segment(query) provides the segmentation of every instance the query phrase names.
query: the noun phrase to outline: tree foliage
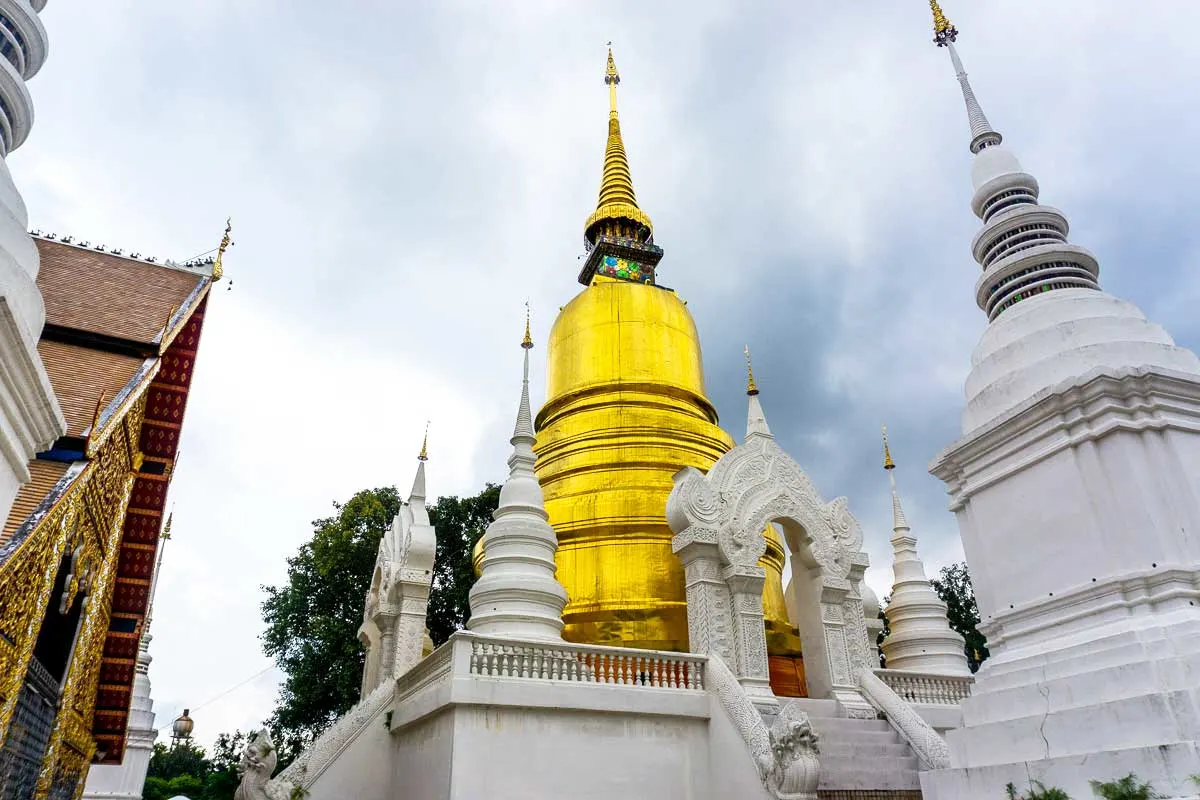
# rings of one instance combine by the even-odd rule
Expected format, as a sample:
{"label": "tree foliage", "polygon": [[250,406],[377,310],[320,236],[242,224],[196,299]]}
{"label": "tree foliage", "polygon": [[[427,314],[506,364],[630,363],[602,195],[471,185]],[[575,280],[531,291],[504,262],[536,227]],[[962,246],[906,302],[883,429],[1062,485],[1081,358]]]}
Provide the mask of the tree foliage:
{"label": "tree foliage", "polygon": [[[266,629],[262,637],[265,652],[274,659],[285,676],[277,708],[267,725],[279,750],[280,769],[298,755],[299,751],[359,700],[364,652],[357,635],[380,539],[400,509],[400,496],[394,487],[361,491],[344,504],[334,503],[336,515],[313,522],[313,535],[288,562],[287,583],[263,588],[267,595],[262,607]],[[464,625],[469,614],[468,592],[474,581],[470,550],[487,525],[498,503],[499,487],[489,484],[481,494],[468,498],[444,497],[429,506],[428,513],[439,535],[427,622],[433,642],[440,644]]]}
{"label": "tree foliage", "polygon": [[362,622],[363,607],[380,539],[402,504],[394,487],[360,491],[344,504],[334,503],[336,515],[313,521],[314,534],[289,561],[286,585],[264,587],[267,596],[262,606],[266,628],[262,636],[265,653],[273,658],[285,676],[277,707],[269,725],[283,737],[274,741],[283,748],[298,748],[321,732],[358,700],[365,655],[356,634]]}
{"label": "tree foliage", "polygon": [[468,594],[475,580],[472,558],[474,545],[481,538],[498,506],[500,486],[488,483],[481,493],[473,497],[461,498],[450,496],[441,498],[429,508],[431,522],[438,531],[438,539],[433,581],[429,603],[428,624],[430,635],[435,645],[443,643],[457,630],[461,630],[470,616]]}
{"label": "tree foliage", "polygon": [[979,632],[977,627],[980,622],[980,615],[966,563],[960,562],[942,568],[938,578],[931,579],[931,584],[941,599],[946,603],[950,627],[965,639],[965,653],[972,673],[977,671],[982,662],[990,655],[986,643],[986,638]]}
{"label": "tree foliage", "polygon": [[231,800],[238,785],[237,766],[245,739],[245,735],[239,732],[231,736],[223,734],[217,741],[215,756],[209,760],[204,749],[191,742],[184,742],[169,747],[162,743],[155,743],[142,795],[144,800],[166,800],[182,795],[198,800]]}

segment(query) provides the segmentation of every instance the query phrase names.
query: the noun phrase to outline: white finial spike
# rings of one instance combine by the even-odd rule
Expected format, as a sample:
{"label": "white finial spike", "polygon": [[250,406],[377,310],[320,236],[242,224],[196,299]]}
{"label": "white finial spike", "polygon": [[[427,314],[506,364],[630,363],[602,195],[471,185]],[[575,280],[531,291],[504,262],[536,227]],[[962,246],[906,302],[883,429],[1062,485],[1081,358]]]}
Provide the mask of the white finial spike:
{"label": "white finial spike", "polygon": [[748,441],[753,437],[773,438],[767,422],[759,398],[760,392],[755,381],[750,363],[750,353],[747,346],[744,351],[747,360],[748,378],[748,410],[746,436],[744,441]]}
{"label": "white finial spike", "polygon": [[970,146],[971,152],[977,154],[986,147],[997,145],[1003,141],[1002,135],[993,129],[974,93],[963,65],[952,42],[948,42],[947,45],[963,95],[966,106],[972,137]]}

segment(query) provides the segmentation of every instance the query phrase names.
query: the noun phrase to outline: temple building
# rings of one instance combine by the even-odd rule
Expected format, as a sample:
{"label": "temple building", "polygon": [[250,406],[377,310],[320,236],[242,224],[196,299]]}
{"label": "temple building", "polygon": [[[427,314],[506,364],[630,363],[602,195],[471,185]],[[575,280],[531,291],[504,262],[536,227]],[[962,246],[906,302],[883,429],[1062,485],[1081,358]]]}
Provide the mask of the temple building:
{"label": "temple building", "polygon": [[148,655],[141,649],[168,489],[174,472],[186,406],[211,288],[221,275],[221,255],[229,242],[228,231],[217,257],[182,265],[51,235],[34,235],[31,244],[39,267],[36,284],[45,307],[45,321],[36,348],[66,428],[28,463],[29,479],[19,487],[0,535],[0,709],[0,798],[75,797],[90,764],[119,765],[128,755],[131,710],[136,718],[138,757],[148,759],[149,741],[144,727],[147,697],[135,699],[135,690],[144,687]]}

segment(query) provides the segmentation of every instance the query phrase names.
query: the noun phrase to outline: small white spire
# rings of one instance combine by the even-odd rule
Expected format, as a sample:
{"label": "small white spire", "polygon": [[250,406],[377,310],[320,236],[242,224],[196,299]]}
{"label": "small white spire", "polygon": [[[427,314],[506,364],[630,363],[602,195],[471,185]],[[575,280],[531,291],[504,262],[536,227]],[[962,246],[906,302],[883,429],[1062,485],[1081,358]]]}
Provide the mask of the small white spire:
{"label": "small white spire", "polygon": [[894,475],[895,466],[891,456],[884,426],[885,469],[888,473],[893,502],[894,532],[891,541],[894,552],[893,570],[894,578],[891,600],[885,611],[891,632],[882,644],[889,669],[918,671],[942,675],[970,675],[963,637],[950,628],[946,604],[939,597],[926,576],[924,565],[917,551],[917,539],[912,535],[901,506]]}
{"label": "small white spire", "polygon": [[751,437],[773,438],[759,400],[759,391],[754,377],[749,348],[745,346],[744,351],[747,367],[748,380],[747,384],[748,406],[747,427],[745,441],[749,441]]}
{"label": "small white spire", "polygon": [[549,524],[542,491],[534,472],[536,458],[532,448],[535,442],[529,398],[529,352],[533,345],[527,330],[522,346],[525,351],[521,399],[511,442],[513,451],[508,460],[510,475],[501,490],[499,505],[483,538],[483,557],[480,576],[469,592],[471,614],[467,628],[477,634],[521,639],[562,641],[562,612],[567,600],[566,591],[555,577],[557,536]]}

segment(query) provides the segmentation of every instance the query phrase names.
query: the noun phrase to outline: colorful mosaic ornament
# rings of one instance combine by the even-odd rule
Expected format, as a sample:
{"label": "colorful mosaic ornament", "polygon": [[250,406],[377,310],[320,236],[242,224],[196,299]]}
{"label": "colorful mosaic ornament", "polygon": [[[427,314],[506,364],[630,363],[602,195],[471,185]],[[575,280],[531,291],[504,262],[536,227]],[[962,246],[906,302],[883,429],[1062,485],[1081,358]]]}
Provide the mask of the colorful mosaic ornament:
{"label": "colorful mosaic ornament", "polygon": [[607,277],[649,284],[653,283],[653,269],[648,266],[622,258],[614,256],[606,256],[596,273]]}

